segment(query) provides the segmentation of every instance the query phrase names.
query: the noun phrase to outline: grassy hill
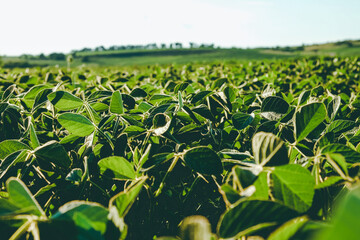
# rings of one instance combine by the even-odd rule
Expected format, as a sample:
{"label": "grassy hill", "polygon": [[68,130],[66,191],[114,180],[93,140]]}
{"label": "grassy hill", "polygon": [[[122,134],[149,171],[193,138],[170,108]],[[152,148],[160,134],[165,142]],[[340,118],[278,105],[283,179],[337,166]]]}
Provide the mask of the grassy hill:
{"label": "grassy hill", "polygon": [[[304,46],[287,47],[265,48],[246,49],[230,48],[232,49],[216,48],[172,49],[136,50],[99,51],[75,52],[72,66],[77,66],[85,64],[92,66],[122,66],[137,65],[170,64],[203,63],[222,61],[260,60],[271,59],[277,59],[307,56],[360,56],[360,40],[354,41],[355,40]],[[66,60],[33,59],[24,59],[20,57],[3,57],[5,64],[12,63],[26,62],[30,66],[43,66],[52,65],[66,66]]]}

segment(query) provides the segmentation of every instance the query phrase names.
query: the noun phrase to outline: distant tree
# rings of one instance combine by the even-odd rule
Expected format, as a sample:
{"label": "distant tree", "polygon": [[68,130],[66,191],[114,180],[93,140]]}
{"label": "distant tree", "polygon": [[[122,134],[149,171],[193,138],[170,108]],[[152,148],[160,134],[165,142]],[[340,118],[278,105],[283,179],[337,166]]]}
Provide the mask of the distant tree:
{"label": "distant tree", "polygon": [[166,49],[166,44],[162,43],[161,46],[162,49]]}
{"label": "distant tree", "polygon": [[45,55],[42,53],[37,57],[42,60],[43,60],[47,59]]}
{"label": "distant tree", "polygon": [[3,64],[2,57],[0,55],[0,68]]}
{"label": "distant tree", "polygon": [[50,54],[49,54],[48,58],[52,60],[66,60],[66,55],[62,53],[52,53]]}
{"label": "distant tree", "polygon": [[182,43],[176,42],[175,44],[175,48],[180,48],[181,50],[182,46]]}
{"label": "distant tree", "polygon": [[96,51],[106,51],[106,48],[103,46],[98,46],[100,47],[96,47],[95,50]]}
{"label": "distant tree", "polygon": [[90,48],[84,48],[80,50],[78,51],[80,52],[90,52],[93,50]]}

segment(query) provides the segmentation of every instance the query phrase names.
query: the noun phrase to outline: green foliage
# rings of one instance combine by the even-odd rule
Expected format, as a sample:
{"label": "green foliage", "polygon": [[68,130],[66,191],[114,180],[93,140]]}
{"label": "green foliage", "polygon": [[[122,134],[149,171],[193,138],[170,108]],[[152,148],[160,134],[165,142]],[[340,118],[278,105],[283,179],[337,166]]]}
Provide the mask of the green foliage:
{"label": "green foliage", "polygon": [[[360,143],[358,89],[360,77],[360,64],[358,58],[331,58],[320,59],[315,57],[295,60],[225,64],[133,67],[125,68],[37,68],[25,70],[0,71],[0,222],[1,236],[6,239],[154,239],[158,236],[174,236],[167,239],[175,239],[180,225],[180,235],[187,239],[241,238],[248,235],[266,239],[322,239],[356,238],[356,231],[358,195],[356,188],[359,182]],[[348,195],[337,211],[333,206],[344,195]]]}

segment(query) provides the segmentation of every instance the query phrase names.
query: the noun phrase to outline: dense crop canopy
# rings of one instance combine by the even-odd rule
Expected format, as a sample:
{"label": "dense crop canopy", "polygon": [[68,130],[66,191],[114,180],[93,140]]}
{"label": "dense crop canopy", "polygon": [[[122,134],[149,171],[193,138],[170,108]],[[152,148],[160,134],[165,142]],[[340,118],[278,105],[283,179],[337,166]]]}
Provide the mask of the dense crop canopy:
{"label": "dense crop canopy", "polygon": [[[214,239],[227,238],[240,239],[244,236],[256,236],[265,239],[357,239],[360,207],[359,196],[360,132],[359,128],[360,104],[358,88],[360,77],[360,61],[356,58],[328,58],[324,59],[312,58],[266,62],[238,63],[202,65],[133,67],[129,69],[80,67],[67,72],[58,68],[30,69],[25,71],[0,69],[0,222],[1,238],[8,239],[154,239],[158,236],[170,235],[175,236],[180,222],[181,236],[206,236]],[[344,196],[338,210],[333,211],[333,203]]]}

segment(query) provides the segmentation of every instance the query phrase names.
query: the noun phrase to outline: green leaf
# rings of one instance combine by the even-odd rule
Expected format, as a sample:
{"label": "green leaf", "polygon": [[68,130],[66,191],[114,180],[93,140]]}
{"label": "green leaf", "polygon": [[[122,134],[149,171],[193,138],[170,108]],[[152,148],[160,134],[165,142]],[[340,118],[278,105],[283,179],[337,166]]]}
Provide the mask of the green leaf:
{"label": "green leaf", "polygon": [[285,144],[282,140],[271,133],[260,132],[255,134],[252,140],[252,146],[254,158],[256,163],[259,164],[269,166],[276,166],[285,164],[289,163],[288,153]]}
{"label": "green leaf", "polygon": [[143,164],[143,171],[146,171],[154,167],[159,164],[163,163],[173,158],[174,157],[174,153],[171,153],[165,152],[163,153],[159,153],[152,156]]}
{"label": "green leaf", "polygon": [[65,180],[75,182],[81,182],[81,179],[83,175],[83,173],[82,169],[78,168],[75,168],[71,170],[66,177]]}
{"label": "green leaf", "polygon": [[36,157],[41,159],[45,161],[51,162],[60,167],[64,168],[68,168],[71,164],[71,160],[68,155],[64,147],[59,143],[53,140],[52,140],[37,148],[34,151]]}
{"label": "green leaf", "polygon": [[309,171],[299,165],[293,164],[283,166],[275,167],[275,170],[272,172],[271,177],[273,182],[272,187],[272,193],[274,197],[278,200],[282,202],[287,206],[299,212],[305,212],[311,207],[314,194],[314,190],[315,182]]}
{"label": "green leaf", "polygon": [[299,142],[309,135],[308,134],[312,132],[317,126],[323,122],[326,117],[326,109],[324,104],[322,103],[311,103],[301,107],[299,111],[295,113],[295,134],[297,142]]}
{"label": "green leaf", "polygon": [[223,170],[221,160],[217,154],[212,149],[205,147],[196,147],[186,151],[186,152],[184,156],[184,160],[189,167],[198,172],[202,174],[214,175],[221,174]]}
{"label": "green leaf", "polygon": [[233,237],[238,238],[246,234],[249,234],[265,227],[281,224],[297,216],[298,214],[297,212],[277,202],[261,200],[241,200],[233,207],[227,210],[220,219],[217,229],[218,235],[222,238],[231,238]]}
{"label": "green leaf", "polygon": [[33,104],[32,109],[36,109],[39,106],[43,104],[48,100],[47,96],[52,93],[52,89],[44,89],[40,91],[37,95],[35,99]]}
{"label": "green leaf", "polygon": [[115,206],[117,210],[120,217],[125,217],[125,216],[130,209],[133,203],[135,202],[136,198],[140,192],[145,182],[146,178],[143,178],[133,184],[128,188],[114,196],[110,199],[109,204],[110,208],[112,207],[110,206]]}
{"label": "green leaf", "polygon": [[343,180],[343,178],[339,176],[333,176],[326,178],[324,182],[320,183],[315,186],[315,189],[320,189],[330,187],[339,182]]}
{"label": "green leaf", "polygon": [[239,112],[234,114],[233,113],[232,120],[233,124],[236,129],[240,130],[245,128],[251,124],[254,119],[254,114],[248,114]]}
{"label": "green leaf", "polygon": [[90,135],[95,129],[95,127],[92,122],[85,117],[79,114],[73,113],[64,113],[60,115],[59,114],[58,119],[59,123],[67,130],[71,133],[77,136],[84,137]]}
{"label": "green leaf", "polygon": [[298,105],[303,105],[301,104],[307,103],[305,102],[309,99],[311,92],[311,90],[306,90],[302,92],[301,93],[299,96],[298,101]]}
{"label": "green leaf", "polygon": [[200,101],[204,99],[205,97],[210,95],[211,93],[212,95],[212,91],[200,91],[199,93],[195,94],[196,95],[192,98],[191,103],[195,105],[196,104]]}
{"label": "green leaf", "polygon": [[12,177],[10,177],[6,182],[7,190],[9,194],[9,201],[15,205],[23,211],[39,216],[45,216],[44,212],[29,190],[22,181],[16,178]]}
{"label": "green leaf", "polygon": [[4,159],[5,158],[12,153],[17,151],[20,150],[26,149],[30,149],[30,147],[23,143],[17,140],[5,140],[0,143],[0,159]]}
{"label": "green leaf", "polygon": [[267,173],[263,171],[259,174],[257,179],[256,180],[253,184],[256,190],[251,197],[251,198],[261,200],[268,200],[269,196],[269,190]]}
{"label": "green leaf", "polygon": [[292,219],[291,220],[285,223],[275,231],[271,233],[271,234],[268,239],[269,240],[286,240],[290,239],[308,222],[308,218],[306,217],[300,217]]}
{"label": "green leaf", "polygon": [[119,91],[115,91],[112,95],[110,103],[110,112],[112,113],[119,114],[123,114],[124,112],[123,102],[121,94]]}
{"label": "green leaf", "polygon": [[107,171],[110,170],[113,172],[113,177],[117,179],[124,180],[131,179],[135,179],[136,175],[133,165],[124,158],[122,157],[116,156],[112,156],[110,157],[104,158],[99,161],[98,164],[99,165],[101,174],[104,174],[112,177],[112,174],[111,174]]}
{"label": "green leaf", "polygon": [[[109,211],[98,203],[89,202],[81,201],[72,201],[65,204],[59,208],[58,212],[54,214],[51,218],[57,220],[73,221],[76,226],[80,228],[84,228],[88,230],[93,229],[103,234],[105,233],[108,219],[107,218]],[[79,219],[79,214],[82,216]],[[86,223],[84,226],[84,222]]]}
{"label": "green leaf", "polygon": [[334,136],[337,137],[342,133],[346,132],[352,129],[356,126],[356,123],[354,121],[348,120],[335,120],[327,127],[326,132],[332,132],[336,135]]}
{"label": "green leaf", "polygon": [[34,149],[38,147],[39,145],[40,147],[40,143],[39,141],[34,127],[32,123],[30,123],[29,126],[29,132],[30,142],[29,142],[31,147]]}
{"label": "green leaf", "polygon": [[147,96],[147,92],[144,90],[140,88],[135,88],[131,91],[130,95],[133,97],[143,98]]}
{"label": "green leaf", "polygon": [[326,156],[326,158],[329,164],[338,172],[340,176],[348,176],[348,173],[347,164],[344,156],[340,154],[336,153],[327,153]]}
{"label": "green leaf", "polygon": [[79,98],[65,91],[57,91],[52,93],[51,93],[47,96],[49,101],[58,109],[63,111],[67,111],[75,109],[80,107],[83,105],[83,101]]}
{"label": "green leaf", "polygon": [[321,149],[321,153],[325,155],[325,154],[330,153],[336,153],[340,154],[345,157],[346,162],[349,163],[358,163],[360,160],[360,153],[355,151],[349,147],[345,145],[341,144],[330,144]]}
{"label": "green leaf", "polygon": [[327,107],[328,116],[331,122],[334,119],[337,113],[340,108],[341,102],[341,100],[340,96],[335,96],[333,100],[331,100]]}
{"label": "green leaf", "polygon": [[270,96],[266,98],[265,98],[262,103],[261,106],[261,112],[272,112],[280,114],[284,114],[287,113],[289,106],[289,104],[283,99],[279,97],[275,96]]}
{"label": "green leaf", "polygon": [[143,128],[138,126],[133,125],[129,125],[131,126],[125,127],[127,128],[123,131],[128,134],[128,137],[130,137],[138,135],[146,131],[147,130]]}
{"label": "green leaf", "polygon": [[239,166],[235,166],[233,169],[234,172],[237,179],[241,184],[241,185],[244,189],[253,184],[256,180],[259,174],[259,170],[258,172],[257,169],[249,168],[242,168]]}
{"label": "green leaf", "polygon": [[153,104],[167,100],[171,100],[173,98],[169,95],[161,94],[155,94],[150,98],[149,102],[152,104]]}
{"label": "green leaf", "polygon": [[10,154],[1,162],[0,167],[0,179],[4,177],[4,176],[11,167],[18,163],[23,162],[25,161],[29,153],[25,150],[18,150],[20,151],[16,151]]}
{"label": "green leaf", "polygon": [[155,115],[153,119],[153,131],[155,136],[158,136],[164,134],[169,129],[171,122],[171,120],[169,116],[165,114],[161,113],[159,113]]}

